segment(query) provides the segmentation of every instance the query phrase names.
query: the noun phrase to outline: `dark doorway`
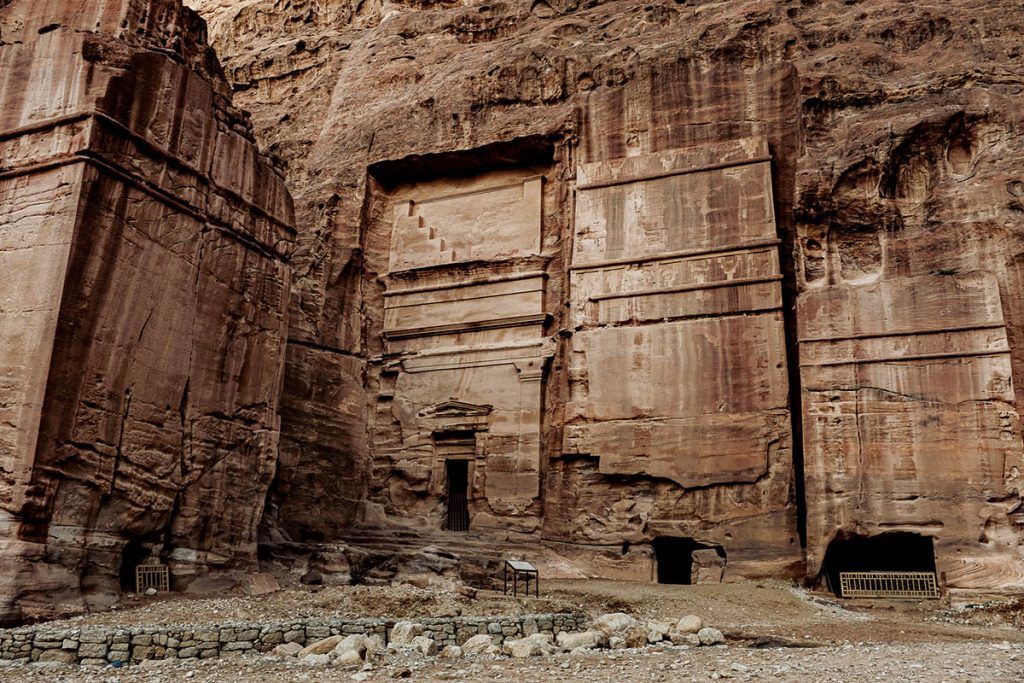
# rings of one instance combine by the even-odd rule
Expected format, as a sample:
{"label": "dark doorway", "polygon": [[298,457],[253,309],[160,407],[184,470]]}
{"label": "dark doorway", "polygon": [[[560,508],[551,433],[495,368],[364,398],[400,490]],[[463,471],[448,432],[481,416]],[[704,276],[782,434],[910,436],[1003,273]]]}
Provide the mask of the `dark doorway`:
{"label": "dark doorway", "polygon": [[446,529],[450,531],[468,531],[469,527],[468,494],[468,469],[469,461],[464,459],[448,459],[446,463],[446,486],[447,512]]}
{"label": "dark doorway", "polygon": [[120,568],[120,582],[122,590],[128,592],[134,592],[136,589],[136,568],[146,560],[149,556],[149,552],[142,544],[137,541],[130,541],[125,546],[122,552],[122,556]]}
{"label": "dark doorway", "polygon": [[719,546],[706,545],[687,537],[658,537],[653,540],[652,544],[654,549],[657,569],[657,582],[661,584],[691,584],[693,580],[693,553],[697,550],[714,550],[720,558],[725,558],[724,549]]}
{"label": "dark doorway", "polygon": [[912,533],[894,532],[871,536],[850,536],[833,540],[829,545],[824,559],[822,572],[825,576],[829,589],[838,595],[840,587],[839,573],[845,572],[886,571],[936,572],[933,538]]}

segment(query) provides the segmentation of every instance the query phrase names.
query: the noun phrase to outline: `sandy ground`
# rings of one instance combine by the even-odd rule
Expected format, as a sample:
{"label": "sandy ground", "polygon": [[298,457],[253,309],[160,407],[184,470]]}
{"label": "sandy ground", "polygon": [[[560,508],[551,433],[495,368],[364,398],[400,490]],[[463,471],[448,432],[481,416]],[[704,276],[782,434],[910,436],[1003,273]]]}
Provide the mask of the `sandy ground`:
{"label": "sandy ground", "polygon": [[[41,665],[0,667],[0,681],[51,681],[120,683],[170,681],[389,681],[403,678],[418,681],[588,681],[594,683],[621,681],[757,680],[830,681],[1024,681],[1024,631],[1016,625],[1024,612],[1019,604],[955,610],[942,601],[840,601],[823,594],[813,594],[787,584],[774,582],[699,586],[671,586],[605,581],[548,581],[540,599],[518,599],[483,591],[473,600],[450,592],[422,590],[407,586],[325,588],[321,590],[292,590],[258,598],[239,597],[204,600],[148,600],[139,606],[57,622],[53,625],[195,623],[236,620],[262,621],[328,614],[393,617],[512,613],[580,610],[594,615],[610,611],[626,611],[637,617],[671,619],[694,612],[728,636],[727,646],[710,648],[654,647],[641,650],[601,651],[585,655],[567,654],[524,660],[482,656],[457,660],[392,655],[364,670],[309,665],[257,656],[208,661],[152,662],[117,670]],[[768,635],[788,647],[756,648],[755,642]]]}

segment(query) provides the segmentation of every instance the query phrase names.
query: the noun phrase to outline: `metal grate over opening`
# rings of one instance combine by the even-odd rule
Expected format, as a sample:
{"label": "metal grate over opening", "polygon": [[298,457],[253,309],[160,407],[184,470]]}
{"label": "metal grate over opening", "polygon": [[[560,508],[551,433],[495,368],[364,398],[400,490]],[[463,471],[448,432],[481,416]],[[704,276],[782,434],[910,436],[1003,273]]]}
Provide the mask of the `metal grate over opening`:
{"label": "metal grate over opening", "polygon": [[939,595],[935,572],[840,572],[841,596],[845,598],[863,597],[876,598],[917,598],[938,599]]}
{"label": "metal grate over opening", "polygon": [[155,589],[158,592],[169,592],[169,573],[167,565],[152,564],[154,565],[140,565],[136,567],[136,592],[141,594],[151,588]]}

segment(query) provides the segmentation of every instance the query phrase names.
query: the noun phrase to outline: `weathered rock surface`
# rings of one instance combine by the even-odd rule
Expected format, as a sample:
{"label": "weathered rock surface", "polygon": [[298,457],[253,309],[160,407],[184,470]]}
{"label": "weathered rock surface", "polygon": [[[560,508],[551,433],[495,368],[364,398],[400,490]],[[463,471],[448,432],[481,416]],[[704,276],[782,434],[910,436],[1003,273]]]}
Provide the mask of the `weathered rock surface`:
{"label": "weathered rock surface", "polygon": [[1019,383],[1024,377],[1020,283],[1024,64],[1021,17],[990,2],[747,2],[319,3],[260,0],[191,0],[207,17],[241,103],[253,110],[258,137],[287,160],[301,228],[285,382],[281,458],[266,525],[296,540],[341,537],[349,526],[434,529],[449,523],[447,460],[467,461],[467,522],[478,534],[494,528],[534,534],[593,575],[651,578],[656,560],[648,543],[660,536],[693,538],[727,552],[723,577],[817,574],[833,538],[901,531],[934,538],[938,568],[949,587],[998,589],[1024,586],[1021,541]]}
{"label": "weathered rock surface", "polygon": [[0,4],[0,272],[0,594],[0,621],[108,606],[134,578],[134,566],[146,558],[168,563],[176,589],[208,571],[252,569],[256,558],[257,527],[275,470],[290,272],[285,261],[294,232],[292,204],[279,170],[257,151],[246,116],[232,106],[230,89],[205,38],[205,24],[176,0],[6,0]]}

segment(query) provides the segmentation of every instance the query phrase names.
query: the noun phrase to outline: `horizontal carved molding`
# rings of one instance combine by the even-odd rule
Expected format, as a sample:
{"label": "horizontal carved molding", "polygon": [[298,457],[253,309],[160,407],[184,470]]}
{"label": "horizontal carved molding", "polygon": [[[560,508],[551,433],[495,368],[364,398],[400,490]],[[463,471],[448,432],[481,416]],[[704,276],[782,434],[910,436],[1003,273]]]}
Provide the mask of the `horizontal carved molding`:
{"label": "horizontal carved molding", "polygon": [[[282,219],[269,212],[263,207],[240,195],[236,192],[217,183],[205,172],[177,156],[165,148],[133,130],[121,122],[100,111],[80,111],[30,124],[16,129],[0,132],[0,141],[53,129],[91,119],[115,129],[118,134],[131,140],[162,160],[195,176],[218,193],[224,195],[289,234],[296,235],[296,230]],[[9,169],[0,168],[0,179],[35,173],[76,162],[75,156],[65,156],[24,167]],[[77,153],[86,157],[100,159],[134,179],[137,175],[104,157],[101,150],[84,149]],[[169,190],[158,188],[168,196],[173,196]],[[147,182],[140,179],[135,180],[140,183]],[[180,202],[186,202],[175,197]]]}
{"label": "horizontal carved molding", "polygon": [[434,284],[385,291],[384,297],[392,297],[418,293],[456,289],[480,285],[492,284],[525,280],[536,278],[547,278],[547,272],[538,270],[491,276],[466,280]]}
{"label": "horizontal carved molding", "polygon": [[614,292],[590,296],[589,301],[596,301],[647,296],[653,295],[679,293],[760,284],[782,281],[782,275],[751,277],[675,286],[625,292]]}
{"label": "horizontal carved molding", "polygon": [[475,331],[497,329],[539,324],[545,324],[550,316],[544,313],[521,316],[515,316],[499,319],[458,323],[406,329],[390,330],[383,333],[386,339],[392,340]]}
{"label": "horizontal carved molding", "polygon": [[885,363],[952,359],[980,357],[991,357],[1010,354],[1009,348],[1005,349],[997,349],[970,351],[961,351],[927,354],[900,354],[882,357],[827,361],[818,363],[801,363],[801,367],[825,367]]}
{"label": "horizontal carved molding", "polygon": [[654,180],[691,174],[720,170],[736,167],[771,162],[771,156],[761,156],[754,158],[699,166],[656,173],[632,175],[619,178],[593,182],[577,185],[577,190],[582,191],[597,189],[614,186]]}
{"label": "horizontal carved molding", "polygon": [[435,196],[427,197],[420,199],[412,199],[408,200],[417,205],[421,205],[441,201],[466,197],[519,187],[530,181],[538,180],[542,181],[546,179],[542,173],[537,175],[527,176],[512,181],[480,188],[447,194],[442,194]]}
{"label": "horizontal carved molding", "polygon": [[677,259],[682,259],[712,255],[725,255],[769,247],[776,247],[781,244],[781,240],[777,238],[767,238],[746,242],[707,248],[665,252],[634,257],[590,262],[570,265],[569,271],[590,270]]}
{"label": "horizontal carved molding", "polygon": [[1002,329],[1006,326],[1002,323],[985,324],[940,328],[910,330],[910,329],[849,335],[830,337],[814,337],[800,338],[798,343],[822,343],[864,339],[878,339],[890,337],[918,336],[971,331],[978,331],[996,329]]}
{"label": "horizontal carved molding", "polygon": [[41,173],[60,168],[77,164],[89,165],[151,197],[161,203],[212,227],[253,249],[277,259],[284,258],[285,254],[273,246],[267,245],[208,212],[202,211],[160,187],[137,178],[127,170],[87,151],[7,171],[0,172],[0,180]]}

